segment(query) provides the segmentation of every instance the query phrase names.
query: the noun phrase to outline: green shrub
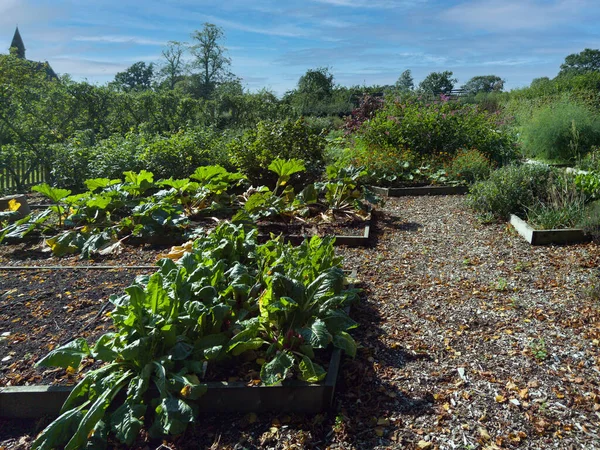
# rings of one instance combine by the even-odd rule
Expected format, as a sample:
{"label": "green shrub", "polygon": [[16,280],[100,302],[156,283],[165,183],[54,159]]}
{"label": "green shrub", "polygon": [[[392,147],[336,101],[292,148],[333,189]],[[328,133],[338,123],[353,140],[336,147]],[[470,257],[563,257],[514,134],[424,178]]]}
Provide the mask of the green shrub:
{"label": "green shrub", "polygon": [[141,135],[134,133],[128,133],[125,137],[117,134],[111,136],[90,149],[89,178],[122,178],[123,172],[128,171],[138,172],[144,168],[138,157],[138,154],[145,142]]}
{"label": "green shrub", "polygon": [[268,169],[269,164],[276,159],[299,159],[303,161],[307,169],[304,177],[308,175],[316,179],[322,173],[324,164],[323,155],[326,143],[325,138],[311,130],[302,118],[296,121],[287,120],[281,121],[264,121],[259,123],[256,128],[248,130],[239,138],[233,140],[227,146],[232,163],[255,184],[272,184],[277,179]]}
{"label": "green shrub", "polygon": [[63,143],[59,143],[51,145],[51,168],[52,184],[65,188],[76,190],[83,188],[85,180],[89,178],[89,167],[91,160],[90,147],[94,146],[95,140],[93,130],[83,130],[75,133],[74,137]]}
{"label": "green shrub", "polygon": [[548,181],[551,175],[551,169],[542,165],[509,165],[492,172],[488,180],[476,183],[471,188],[467,200],[468,204],[478,213],[483,215],[492,214],[497,218],[506,219],[512,214],[522,215],[540,200],[546,198]]}
{"label": "green shrub", "polygon": [[168,137],[156,136],[145,145],[138,157],[144,169],[154,173],[157,178],[185,178],[192,174],[197,167],[212,164],[211,151],[212,144],[216,137],[211,131],[203,130],[201,131],[180,131]]}
{"label": "green shrub", "polygon": [[466,105],[455,102],[435,102],[426,104],[415,100],[406,101],[389,103],[371,119],[363,123],[358,132],[365,142],[375,147],[392,149],[402,147],[410,150],[423,157],[429,155],[454,155],[458,150],[466,148],[476,148],[491,160],[501,164],[511,161],[516,155],[516,138],[499,124],[499,115],[481,111],[474,105]]}
{"label": "green shrub", "polygon": [[572,101],[564,100],[560,102],[542,107],[533,113],[533,117],[522,126],[521,135],[524,154],[530,157],[551,160],[574,161],[591,150],[592,146],[600,143],[600,116],[583,105]]}
{"label": "green shrub", "polygon": [[418,174],[415,173],[419,166],[416,155],[410,151],[399,148],[385,148],[369,145],[359,138],[355,140],[354,145],[350,148],[346,148],[344,161],[349,165],[357,167],[363,167],[367,173],[362,179],[365,184],[387,187],[397,186],[408,183],[419,182],[427,182],[425,178],[419,179]]}
{"label": "green shrub", "polygon": [[582,170],[600,172],[600,147],[595,146],[582,158],[581,158],[578,164],[578,168]]}
{"label": "green shrub", "polygon": [[[577,224],[577,227],[582,228],[586,234],[590,235],[595,241],[600,241],[600,200],[598,200],[587,205],[587,206],[582,216]],[[597,287],[600,293],[600,284]]]}
{"label": "green shrub", "polygon": [[470,184],[479,181],[486,179],[492,171],[493,165],[486,156],[476,149],[459,150],[446,169],[447,174],[450,179],[457,181],[464,181]]}

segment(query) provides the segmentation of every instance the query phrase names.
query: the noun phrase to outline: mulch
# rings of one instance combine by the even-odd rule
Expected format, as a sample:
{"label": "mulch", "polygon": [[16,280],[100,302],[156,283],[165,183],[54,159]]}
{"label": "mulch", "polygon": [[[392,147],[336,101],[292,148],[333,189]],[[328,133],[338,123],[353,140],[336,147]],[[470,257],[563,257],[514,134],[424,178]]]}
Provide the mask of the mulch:
{"label": "mulch", "polygon": [[[600,245],[593,243],[570,246],[532,247],[505,224],[480,225],[459,196],[390,198],[378,216],[372,248],[340,248],[348,269],[356,269],[364,290],[361,301],[351,312],[360,325],[354,334],[361,347],[356,358],[343,360],[333,411],[315,415],[250,414],[204,416],[182,436],[155,443],[142,435],[134,448],[219,448],[228,449],[261,448],[336,448],[481,449],[516,448],[539,449],[600,449],[600,280]],[[2,363],[1,383],[18,373],[27,379],[29,366],[47,350],[27,345],[34,331],[37,347],[51,343],[37,329],[57,334],[56,341],[75,335],[77,325],[85,326],[95,316],[110,293],[119,293],[135,274],[118,270],[103,275],[54,272],[0,272],[0,332],[22,333],[25,338],[0,343],[0,360],[12,351],[12,362],[30,356],[15,372]],[[43,420],[18,424],[12,421],[0,422],[0,448],[27,448],[33,436],[49,421]],[[151,263],[159,251],[141,248],[119,258],[97,262],[102,264]],[[18,264],[56,264],[57,259],[27,259],[24,251]],[[15,258],[5,248],[0,255],[0,264],[15,264]],[[19,331],[24,322],[37,325],[31,332]],[[76,264],[75,258],[58,260],[59,264]],[[91,336],[98,330],[90,326],[83,331]]]}

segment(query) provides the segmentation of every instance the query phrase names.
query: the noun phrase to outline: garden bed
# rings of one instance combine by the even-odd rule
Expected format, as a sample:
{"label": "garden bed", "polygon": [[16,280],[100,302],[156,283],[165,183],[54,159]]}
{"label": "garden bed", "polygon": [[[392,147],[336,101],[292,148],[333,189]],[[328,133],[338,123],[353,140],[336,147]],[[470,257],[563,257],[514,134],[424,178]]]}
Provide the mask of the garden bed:
{"label": "garden bed", "polygon": [[[272,411],[302,413],[316,413],[329,409],[333,403],[333,399],[341,358],[341,350],[334,348],[328,367],[327,376],[322,383],[306,383],[294,380],[289,380],[282,384],[273,386],[250,386],[243,382],[209,382],[207,391],[198,402],[199,411],[209,413],[235,412],[240,413],[262,413]],[[72,386],[50,386],[37,385],[33,386],[10,386],[0,387],[0,418],[23,419],[40,418],[46,416],[57,416],[64,402],[72,390]]]}
{"label": "garden bed", "polygon": [[374,214],[373,212],[364,220],[351,219],[344,221],[330,223],[286,224],[267,222],[258,224],[259,233],[259,241],[264,242],[270,238],[271,234],[276,235],[282,235],[284,241],[289,242],[296,245],[300,244],[303,240],[315,235],[322,236],[335,236],[335,246],[342,245],[353,247],[368,246],[371,241],[371,230]]}
{"label": "garden bed", "polygon": [[[600,318],[597,307],[600,288],[593,278],[600,266],[600,247],[594,243],[569,246],[530,246],[514,233],[505,233],[505,224],[480,225],[474,214],[465,209],[462,196],[389,199],[378,217],[373,248],[338,248],[350,265],[358,268],[366,295],[353,310],[353,317],[360,325],[353,332],[360,346],[355,359],[343,358],[332,411],[320,414],[294,415],[280,413],[203,415],[183,436],[157,441],[142,435],[131,449],[166,448],[182,450],[201,448],[305,448],[311,445],[320,448],[437,448],[461,447],[484,448],[593,448],[598,447],[600,391],[598,348],[600,340]],[[48,424],[38,420],[27,422],[2,420],[0,446],[28,448],[35,434]],[[12,271],[8,277],[23,276]]]}
{"label": "garden bed", "polygon": [[418,196],[452,195],[463,195],[469,192],[468,186],[424,186],[404,187],[392,188],[372,186],[369,188],[376,194],[386,197]]}
{"label": "garden bed", "polygon": [[539,230],[535,229],[524,220],[513,214],[510,217],[510,223],[523,238],[532,245],[570,244],[576,244],[591,241],[590,237],[584,233],[582,229],[575,228],[565,229],[559,229]]}

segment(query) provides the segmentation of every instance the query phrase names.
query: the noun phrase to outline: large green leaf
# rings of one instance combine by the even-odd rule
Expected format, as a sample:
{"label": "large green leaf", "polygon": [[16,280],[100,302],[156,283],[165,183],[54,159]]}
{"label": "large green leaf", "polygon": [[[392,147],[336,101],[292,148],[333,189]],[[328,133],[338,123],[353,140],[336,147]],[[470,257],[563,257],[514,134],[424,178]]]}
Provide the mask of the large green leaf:
{"label": "large green leaf", "polygon": [[151,428],[152,434],[166,434],[177,435],[183,433],[189,424],[194,421],[194,416],[192,408],[184,401],[177,398],[170,397],[168,398],[163,398],[161,402],[156,408],[156,418]]}
{"label": "large green leaf", "polygon": [[345,351],[346,354],[352,357],[355,357],[357,348],[357,345],[354,339],[347,332],[341,331],[333,337],[333,342],[334,346],[341,349]]}
{"label": "large green leaf", "polygon": [[260,376],[262,381],[267,385],[274,385],[285,379],[294,362],[292,355],[285,351],[277,353],[275,357],[270,361],[264,364],[261,368]]}
{"label": "large green leaf", "polygon": [[312,383],[316,383],[322,380],[326,377],[326,371],[319,365],[315,363],[307,356],[303,355],[300,364],[299,362],[300,375],[300,379],[307,382]]}
{"label": "large green leaf", "polygon": [[326,348],[333,339],[327,328],[325,322],[318,318],[308,327],[302,328],[299,331],[300,335],[304,338],[304,340],[315,348]]}
{"label": "large green leaf", "polygon": [[229,346],[228,351],[234,356],[238,356],[245,352],[249,350],[254,350],[258,349],[269,342],[259,337],[251,338],[247,340],[243,341],[239,341]]}
{"label": "large green leaf", "polygon": [[59,448],[66,443],[76,430],[83,416],[80,410],[90,403],[87,402],[77,408],[71,409],[64,412],[44,429],[36,439],[32,445],[31,450],[50,450]]}
{"label": "large green leaf", "polygon": [[40,367],[59,367],[66,368],[71,367],[75,368],[79,367],[82,359],[91,354],[89,347],[86,340],[82,338],[78,338],[58,348],[53,350],[47,355],[36,363],[36,366]]}
{"label": "large green leaf", "polygon": [[171,306],[171,301],[166,290],[164,288],[164,282],[162,274],[159,272],[155,272],[150,278],[146,290],[146,295],[145,300],[146,306],[150,308],[153,314],[169,312]]}
{"label": "large green leaf", "polygon": [[132,445],[143,425],[143,417],[147,409],[147,405],[137,404],[131,404],[127,400],[111,414],[110,427],[119,441],[129,446]]}
{"label": "large green leaf", "polygon": [[71,191],[67,189],[54,188],[45,183],[38,185],[31,188],[32,191],[38,192],[45,196],[51,200],[55,203],[57,203],[64,199],[71,194]]}
{"label": "large green leaf", "polygon": [[282,186],[285,185],[293,174],[306,170],[303,161],[299,159],[294,159],[286,160],[278,158],[271,162],[271,163],[268,167],[268,169],[276,173],[279,177],[278,181],[278,185]]}
{"label": "large green leaf", "polygon": [[131,372],[127,372],[117,379],[110,388],[103,391],[86,412],[81,421],[76,432],[65,447],[65,450],[79,450],[86,442],[88,437],[95,427],[98,422],[103,418],[112,401],[117,394],[127,383],[131,376]]}
{"label": "large green leaf", "polygon": [[93,192],[98,189],[103,189],[110,186],[117,184],[122,181],[118,179],[98,178],[89,179],[84,182],[86,186],[89,191]]}
{"label": "large green leaf", "polygon": [[113,348],[116,335],[116,333],[109,332],[101,336],[96,343],[91,351],[92,356],[96,359],[104,361],[112,361],[117,358],[118,352]]}

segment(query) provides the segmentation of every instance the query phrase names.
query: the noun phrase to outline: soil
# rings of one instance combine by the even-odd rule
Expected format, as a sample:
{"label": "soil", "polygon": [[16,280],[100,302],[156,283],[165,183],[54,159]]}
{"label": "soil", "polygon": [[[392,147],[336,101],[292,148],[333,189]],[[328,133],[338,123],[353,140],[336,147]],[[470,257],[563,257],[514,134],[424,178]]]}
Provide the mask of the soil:
{"label": "soil", "polygon": [[[506,224],[480,225],[473,214],[465,208],[463,196],[389,198],[379,215],[372,248],[339,248],[348,269],[357,269],[363,290],[362,301],[351,312],[360,327],[352,331],[361,347],[355,359],[346,358],[342,364],[333,411],[315,415],[252,414],[203,416],[184,435],[157,442],[142,434],[133,448],[147,449],[162,448],[181,449],[202,448],[245,449],[263,448],[376,449],[497,449],[501,448],[554,449],[600,449],[600,246],[596,243],[567,246],[531,247]],[[33,332],[20,328],[35,311],[17,296],[35,297],[37,303],[47,295],[57,306],[48,317],[41,313],[35,328],[53,329],[57,323],[84,324],[98,312],[107,294],[128,284],[134,274],[124,270],[109,273],[112,285],[105,285],[103,294],[95,295],[104,279],[94,279],[91,271],[69,280],[61,272],[0,272],[0,325],[28,338],[11,345],[16,353]],[[48,420],[22,423],[0,421],[0,448],[26,448]],[[104,263],[134,262],[137,254],[144,264],[157,255],[142,249]],[[85,301],[91,302],[80,321],[72,319],[63,307]],[[46,349],[34,350],[18,373],[26,377],[29,364]],[[39,259],[29,260],[22,255],[19,263],[43,264]],[[2,265],[14,258],[2,252]],[[44,284],[32,277],[47,274]],[[36,334],[37,347],[47,341]]]}

